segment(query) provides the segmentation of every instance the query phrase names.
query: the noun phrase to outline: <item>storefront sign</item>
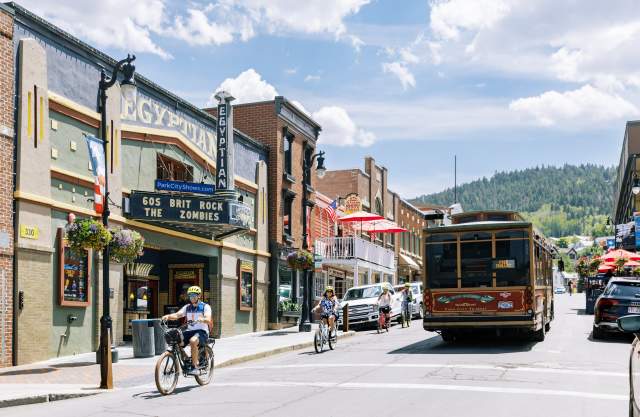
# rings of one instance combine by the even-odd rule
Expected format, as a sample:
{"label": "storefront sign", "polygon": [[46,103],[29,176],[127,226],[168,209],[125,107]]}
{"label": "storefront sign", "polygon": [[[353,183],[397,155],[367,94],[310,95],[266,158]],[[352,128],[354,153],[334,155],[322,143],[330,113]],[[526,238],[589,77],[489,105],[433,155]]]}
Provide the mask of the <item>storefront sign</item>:
{"label": "storefront sign", "polygon": [[122,110],[121,119],[136,125],[140,125],[157,129],[167,129],[178,131],[185,138],[212,159],[216,158],[216,139],[213,127],[207,126],[197,120],[174,108],[166,105],[141,93],[139,88],[135,100],[126,100],[123,96],[121,106]]}
{"label": "storefront sign", "polygon": [[350,194],[345,197],[344,203],[344,210],[346,214],[350,214],[362,210],[362,202],[357,194]]}
{"label": "storefront sign", "polygon": [[160,180],[156,179],[155,182],[155,189],[161,191],[170,191],[188,193],[192,193],[212,195],[215,191],[215,186],[212,184],[208,184],[187,182],[164,180]]}
{"label": "storefront sign", "polygon": [[177,223],[193,225],[202,224],[216,225],[227,224],[244,228],[250,227],[252,218],[250,207],[238,202],[222,201],[206,197],[177,195],[136,191],[132,191],[129,200],[129,217],[136,220]]}
{"label": "storefront sign", "polygon": [[30,239],[37,240],[39,237],[39,228],[36,226],[34,226],[20,225],[20,237]]}
{"label": "storefront sign", "polygon": [[219,101],[218,110],[217,137],[216,186],[218,195],[225,197],[235,198],[236,194],[235,189],[233,162],[233,113],[231,102],[234,98],[228,92],[222,91],[215,95]]}

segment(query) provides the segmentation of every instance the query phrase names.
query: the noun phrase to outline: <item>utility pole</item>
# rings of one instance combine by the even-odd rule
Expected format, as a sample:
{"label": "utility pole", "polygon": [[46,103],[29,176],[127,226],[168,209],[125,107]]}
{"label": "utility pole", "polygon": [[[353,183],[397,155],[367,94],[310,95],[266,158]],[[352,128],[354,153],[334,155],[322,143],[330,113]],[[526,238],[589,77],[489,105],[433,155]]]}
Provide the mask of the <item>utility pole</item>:
{"label": "utility pole", "polygon": [[458,203],[457,202],[457,155],[454,155],[454,204]]}

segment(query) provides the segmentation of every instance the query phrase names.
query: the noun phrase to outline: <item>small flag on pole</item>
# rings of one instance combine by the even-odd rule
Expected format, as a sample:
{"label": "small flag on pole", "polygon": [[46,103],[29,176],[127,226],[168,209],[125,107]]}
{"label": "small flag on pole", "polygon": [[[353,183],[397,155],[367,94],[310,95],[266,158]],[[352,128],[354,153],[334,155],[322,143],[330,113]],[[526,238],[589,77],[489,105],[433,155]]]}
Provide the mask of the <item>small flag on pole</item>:
{"label": "small flag on pole", "polygon": [[337,218],[337,211],[336,213],[337,207],[337,200],[335,200],[324,209],[331,220],[335,223]]}
{"label": "small flag on pole", "polygon": [[105,180],[105,156],[102,141],[88,134],[86,137],[89,153],[91,165],[94,176],[94,209],[97,213],[102,214],[104,208]]}

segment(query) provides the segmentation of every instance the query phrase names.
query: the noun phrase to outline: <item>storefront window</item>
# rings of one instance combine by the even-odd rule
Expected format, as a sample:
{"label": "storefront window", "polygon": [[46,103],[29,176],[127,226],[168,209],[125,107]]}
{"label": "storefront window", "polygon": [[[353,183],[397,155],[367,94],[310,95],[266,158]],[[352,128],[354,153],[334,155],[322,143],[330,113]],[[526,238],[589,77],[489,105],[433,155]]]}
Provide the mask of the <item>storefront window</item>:
{"label": "storefront window", "polygon": [[293,271],[285,267],[281,266],[279,270],[280,285],[279,286],[279,301],[291,301],[292,297]]}
{"label": "storefront window", "polygon": [[238,297],[239,301],[239,310],[250,310],[253,308],[254,286],[253,263],[248,261],[239,261]]}
{"label": "storefront window", "polygon": [[59,304],[62,306],[88,306],[90,303],[90,276],[91,272],[90,263],[91,258],[89,252],[85,250],[79,251],[74,251],[69,248],[63,238],[64,234],[64,229],[59,229],[58,235],[59,247],[59,275],[60,287]]}
{"label": "storefront window", "polygon": [[193,167],[162,154],[157,154],[157,179],[164,180],[182,181],[189,182],[193,182]]}
{"label": "storefront window", "polygon": [[148,311],[152,298],[151,290],[149,289],[147,280],[128,278],[127,299],[127,309],[129,310]]}

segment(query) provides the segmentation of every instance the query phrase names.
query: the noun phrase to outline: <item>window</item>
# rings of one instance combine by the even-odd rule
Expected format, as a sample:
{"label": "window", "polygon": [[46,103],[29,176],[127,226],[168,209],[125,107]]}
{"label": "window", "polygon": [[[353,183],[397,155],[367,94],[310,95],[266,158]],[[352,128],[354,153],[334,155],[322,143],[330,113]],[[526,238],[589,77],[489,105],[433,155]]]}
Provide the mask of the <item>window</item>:
{"label": "window", "polygon": [[249,311],[253,308],[254,292],[253,262],[247,261],[239,261],[238,294],[238,309],[242,311]]}
{"label": "window", "polygon": [[284,155],[284,167],[285,173],[291,175],[292,173],[292,149],[293,143],[295,136],[291,133],[284,127],[283,133],[284,141],[283,139]]}
{"label": "window", "polygon": [[313,289],[315,298],[320,298],[323,296],[327,282],[327,273],[324,271],[320,272],[315,272],[313,278]]}
{"label": "window", "polygon": [[457,288],[457,245],[454,241],[450,243],[443,243],[431,244],[426,246],[427,256],[426,255],[427,269],[427,283],[430,288]]}
{"label": "window", "polygon": [[527,239],[521,240],[496,240],[496,256],[494,264],[494,270],[496,274],[496,285],[499,287],[528,285],[530,280],[529,275],[529,243]]}
{"label": "window", "polygon": [[287,237],[292,237],[292,212],[293,196],[285,196],[283,200],[284,207],[283,224],[283,234]]}
{"label": "window", "polygon": [[498,232],[496,234],[496,239],[528,239],[529,236],[527,231],[523,230],[508,230],[504,231]]}
{"label": "window", "polygon": [[375,202],[375,213],[380,215],[383,216],[384,216],[384,212],[382,202],[380,198],[376,197]]}
{"label": "window", "polygon": [[484,242],[462,242],[461,247],[462,287],[488,287],[492,286],[492,274],[491,270],[492,258],[492,245],[489,240]]}
{"label": "window", "polygon": [[[310,165],[312,165],[311,161],[313,153],[313,149],[312,148],[308,148],[305,146],[304,156],[306,163],[307,167],[310,167],[311,172],[313,167]],[[311,175],[307,175],[306,178],[306,185],[311,186]],[[302,168],[304,169],[304,164]]]}
{"label": "window", "polygon": [[191,182],[193,181],[193,167],[162,154],[157,154],[157,179],[164,180]]}

